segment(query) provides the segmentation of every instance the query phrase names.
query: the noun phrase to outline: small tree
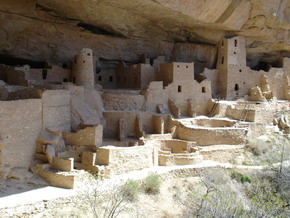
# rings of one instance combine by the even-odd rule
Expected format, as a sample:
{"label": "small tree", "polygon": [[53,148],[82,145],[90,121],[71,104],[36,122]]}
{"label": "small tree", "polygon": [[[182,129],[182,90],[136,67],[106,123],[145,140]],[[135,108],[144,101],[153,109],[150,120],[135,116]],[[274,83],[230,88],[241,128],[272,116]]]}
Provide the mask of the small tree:
{"label": "small tree", "polygon": [[80,191],[76,198],[76,206],[80,208],[81,211],[89,210],[93,217],[114,218],[125,212],[129,211],[128,203],[136,200],[140,192],[140,188],[139,183],[131,180],[126,181],[123,185],[115,184],[107,184],[93,176],[88,176],[87,180],[84,186]]}

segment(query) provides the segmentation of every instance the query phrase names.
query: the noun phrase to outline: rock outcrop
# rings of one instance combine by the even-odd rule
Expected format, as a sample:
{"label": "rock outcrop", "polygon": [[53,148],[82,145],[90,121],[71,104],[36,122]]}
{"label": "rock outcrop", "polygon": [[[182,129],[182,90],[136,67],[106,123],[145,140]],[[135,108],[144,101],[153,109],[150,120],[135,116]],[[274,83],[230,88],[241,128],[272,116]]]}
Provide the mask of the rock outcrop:
{"label": "rock outcrop", "polygon": [[[0,5],[0,56],[3,62],[11,62],[10,56],[20,58],[16,64],[23,64],[24,60],[35,61],[49,61],[53,63],[64,63],[71,59],[82,47],[91,47],[100,59],[97,67],[107,67],[115,64],[119,60],[124,60],[130,62],[137,62],[142,53],[151,58],[161,55],[165,55],[167,59],[184,59],[198,63],[196,67],[212,67],[215,55],[203,55],[209,51],[214,54],[216,43],[225,35],[242,35],[246,37],[247,52],[250,65],[257,65],[259,61],[264,60],[275,65],[278,57],[290,55],[290,39],[289,35],[290,23],[290,0],[216,0],[209,1],[191,0],[117,0],[89,0],[77,1],[35,0],[26,1],[16,0],[1,0]],[[192,48],[198,47],[202,52],[192,52]],[[186,47],[182,51],[186,57],[181,57],[180,48]],[[189,46],[183,46],[184,42]]]}

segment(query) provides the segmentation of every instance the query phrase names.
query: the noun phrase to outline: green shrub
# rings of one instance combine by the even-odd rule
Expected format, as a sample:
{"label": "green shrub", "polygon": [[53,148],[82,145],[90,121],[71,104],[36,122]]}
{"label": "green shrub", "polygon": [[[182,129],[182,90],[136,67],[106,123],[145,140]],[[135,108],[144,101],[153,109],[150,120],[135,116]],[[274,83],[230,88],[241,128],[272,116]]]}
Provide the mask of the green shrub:
{"label": "green shrub", "polygon": [[243,176],[245,175],[241,176],[240,180],[242,184],[243,183],[247,183],[245,182],[251,183],[251,177],[247,176]]}
{"label": "green shrub", "polygon": [[158,194],[160,191],[161,184],[162,182],[161,178],[158,174],[154,173],[153,173],[151,174],[150,174],[143,180],[142,187],[145,193],[150,194]]}
{"label": "green shrub", "polygon": [[125,184],[120,187],[120,190],[125,200],[132,202],[136,201],[141,190],[140,185],[137,181],[132,180],[128,180]]}
{"label": "green shrub", "polygon": [[244,175],[241,173],[234,170],[233,170],[231,174],[231,178],[242,183],[247,183],[245,182],[251,183],[251,177],[246,175]]}

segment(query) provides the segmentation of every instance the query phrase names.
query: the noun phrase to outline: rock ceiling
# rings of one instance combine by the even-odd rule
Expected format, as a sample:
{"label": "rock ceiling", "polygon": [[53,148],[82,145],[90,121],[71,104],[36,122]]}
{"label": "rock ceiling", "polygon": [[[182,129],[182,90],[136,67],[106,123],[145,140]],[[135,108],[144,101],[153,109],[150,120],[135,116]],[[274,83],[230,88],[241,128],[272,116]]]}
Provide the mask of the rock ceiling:
{"label": "rock ceiling", "polygon": [[182,61],[197,61],[210,68],[215,62],[216,44],[224,35],[242,35],[246,37],[249,62],[260,59],[272,61],[278,56],[290,56],[290,0],[71,0],[67,1],[61,0],[0,0],[0,55],[7,55],[30,60],[62,63],[71,59],[81,48],[88,47],[93,49],[102,62],[108,64],[121,60],[136,62],[142,53],[152,58],[164,54],[168,59]]}

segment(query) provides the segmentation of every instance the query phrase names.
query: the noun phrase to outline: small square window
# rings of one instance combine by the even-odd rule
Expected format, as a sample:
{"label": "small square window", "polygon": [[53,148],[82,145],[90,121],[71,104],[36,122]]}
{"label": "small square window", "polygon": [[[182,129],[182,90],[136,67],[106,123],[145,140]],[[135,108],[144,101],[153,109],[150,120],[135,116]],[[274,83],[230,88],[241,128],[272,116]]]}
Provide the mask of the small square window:
{"label": "small square window", "polygon": [[102,81],[102,76],[98,76],[98,81]]}

